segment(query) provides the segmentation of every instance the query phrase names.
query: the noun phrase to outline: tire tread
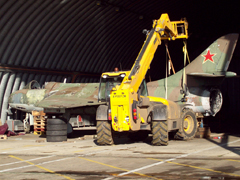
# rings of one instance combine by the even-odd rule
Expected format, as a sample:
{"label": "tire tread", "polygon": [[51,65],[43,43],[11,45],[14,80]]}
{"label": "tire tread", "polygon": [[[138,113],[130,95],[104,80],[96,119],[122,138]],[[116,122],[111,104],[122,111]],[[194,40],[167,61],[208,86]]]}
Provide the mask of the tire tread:
{"label": "tire tread", "polygon": [[107,121],[97,121],[97,144],[100,145],[111,145],[113,144],[112,129],[111,124]]}
{"label": "tire tread", "polygon": [[152,133],[153,137],[152,141],[152,145],[159,146],[164,145],[164,146],[168,145],[168,135],[167,120],[163,121],[154,121],[153,119],[152,124]]}

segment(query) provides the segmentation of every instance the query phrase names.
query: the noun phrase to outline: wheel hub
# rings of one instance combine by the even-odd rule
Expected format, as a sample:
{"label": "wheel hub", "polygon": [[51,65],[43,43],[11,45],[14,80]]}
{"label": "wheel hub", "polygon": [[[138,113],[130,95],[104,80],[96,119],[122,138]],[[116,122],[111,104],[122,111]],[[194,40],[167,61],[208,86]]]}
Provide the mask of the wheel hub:
{"label": "wheel hub", "polygon": [[186,116],[183,123],[183,127],[185,132],[187,133],[191,133],[193,129],[194,123],[192,118],[190,117],[192,116]]}
{"label": "wheel hub", "polygon": [[188,121],[186,120],[184,120],[184,129],[187,129],[189,125]]}

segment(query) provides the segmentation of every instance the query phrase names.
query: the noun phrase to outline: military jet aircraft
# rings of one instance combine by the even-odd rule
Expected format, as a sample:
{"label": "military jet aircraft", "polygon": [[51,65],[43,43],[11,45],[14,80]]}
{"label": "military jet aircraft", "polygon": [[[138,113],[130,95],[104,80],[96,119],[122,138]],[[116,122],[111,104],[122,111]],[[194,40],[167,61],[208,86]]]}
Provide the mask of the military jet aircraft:
{"label": "military jet aircraft", "polygon": [[[221,108],[223,101],[221,91],[216,87],[221,84],[225,77],[231,77],[236,75],[235,73],[227,71],[229,65],[238,39],[238,34],[229,34],[219,38],[215,41],[194,60],[184,68],[175,74],[163,79],[147,83],[148,92],[150,96],[162,97],[176,102],[183,103],[197,113],[197,116],[214,116]],[[37,82],[33,81],[24,88],[11,94],[9,98],[9,106],[13,109],[15,109],[29,113],[34,110],[39,111],[43,110],[48,113],[59,113],[66,114],[72,123],[73,126],[77,125],[78,126],[95,125],[95,118],[93,114],[96,112],[96,107],[106,102],[98,102],[98,91],[99,83],[69,83],[49,82],[41,89]],[[91,114],[91,118],[87,115]]]}

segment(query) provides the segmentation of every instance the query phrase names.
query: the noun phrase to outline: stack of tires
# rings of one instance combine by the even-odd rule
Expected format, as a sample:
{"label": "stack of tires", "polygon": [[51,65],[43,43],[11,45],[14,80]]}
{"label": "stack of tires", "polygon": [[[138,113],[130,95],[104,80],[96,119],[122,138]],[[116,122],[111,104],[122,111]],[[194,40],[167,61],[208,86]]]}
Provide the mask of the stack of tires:
{"label": "stack of tires", "polygon": [[46,133],[47,137],[47,142],[58,142],[67,141],[67,122],[63,119],[59,118],[55,118],[53,119],[47,119],[47,129]]}

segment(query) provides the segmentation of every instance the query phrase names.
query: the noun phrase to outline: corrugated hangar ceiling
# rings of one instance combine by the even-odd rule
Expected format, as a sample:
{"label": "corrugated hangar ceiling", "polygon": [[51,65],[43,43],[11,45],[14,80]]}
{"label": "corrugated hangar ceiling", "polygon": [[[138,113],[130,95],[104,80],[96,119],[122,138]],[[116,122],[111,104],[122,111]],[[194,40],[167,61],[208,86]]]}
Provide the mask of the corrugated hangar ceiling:
{"label": "corrugated hangar ceiling", "polygon": [[[24,85],[34,79],[38,81],[42,84],[47,81],[63,81],[66,77],[68,82],[97,82],[101,73],[107,71],[111,71],[116,67],[123,69],[130,69],[136,58],[145,39],[145,35],[142,32],[143,29],[151,29],[153,19],[158,19],[162,13],[168,13],[171,20],[175,21],[180,19],[186,17],[189,23],[189,31],[188,48],[190,59],[194,59],[206,47],[214,40],[224,34],[235,32],[239,33],[240,29],[239,18],[239,10],[237,1],[219,1],[213,0],[209,1],[153,0],[0,0],[0,94],[1,118],[6,118],[5,113],[8,107],[7,100],[10,93],[22,88]],[[164,44],[156,54],[150,70],[151,79],[156,79],[164,77],[166,55]],[[178,71],[183,65],[182,41],[169,42],[170,53],[175,67]],[[238,45],[233,58],[233,65],[229,65],[232,71],[239,72],[235,62],[240,57]]]}

